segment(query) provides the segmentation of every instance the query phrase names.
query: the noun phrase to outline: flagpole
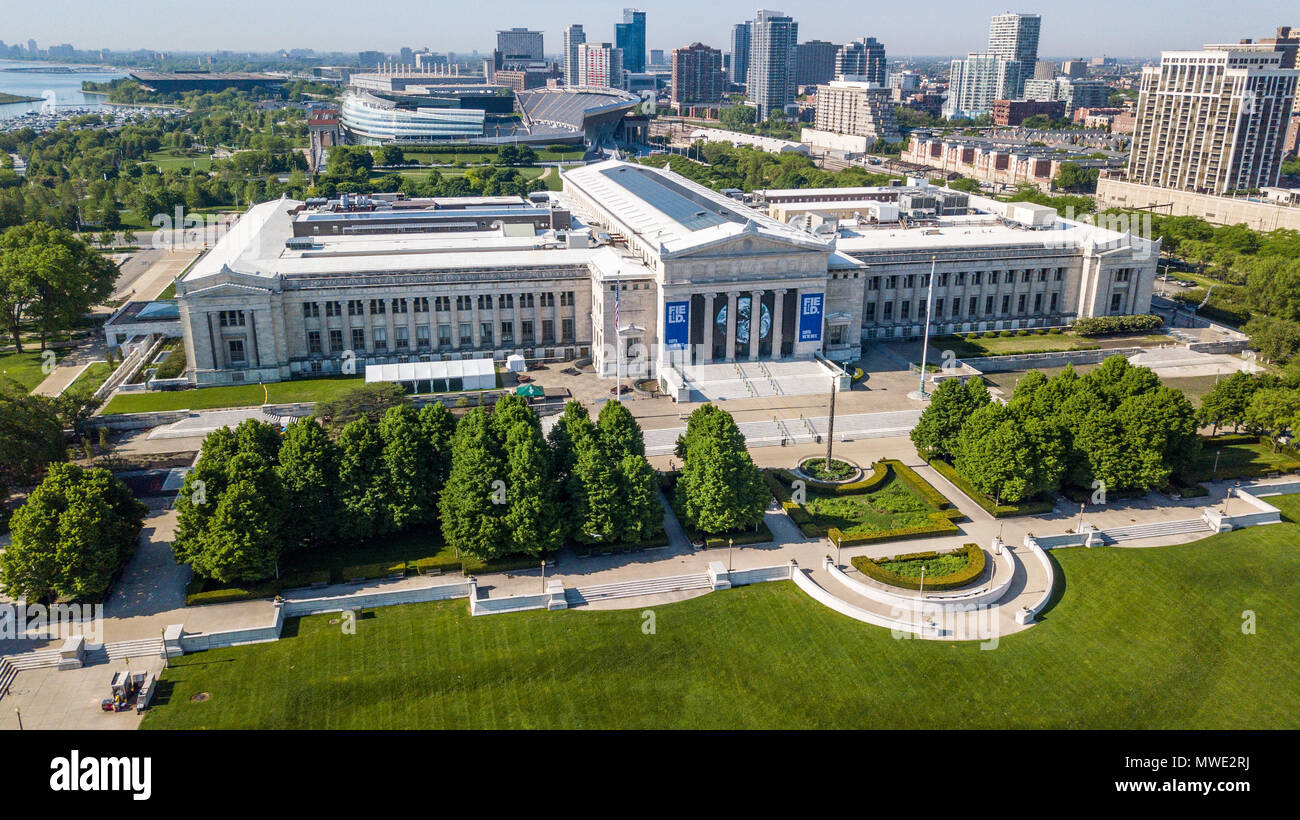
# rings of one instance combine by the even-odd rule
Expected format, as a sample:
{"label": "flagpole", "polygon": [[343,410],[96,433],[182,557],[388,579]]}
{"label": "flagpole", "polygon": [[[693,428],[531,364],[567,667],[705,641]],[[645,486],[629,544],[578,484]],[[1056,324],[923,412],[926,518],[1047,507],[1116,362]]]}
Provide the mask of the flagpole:
{"label": "flagpole", "polygon": [[928,353],[929,330],[933,300],[933,289],[935,269],[937,257],[932,255],[932,267],[929,278],[924,329],[923,334],[923,350],[920,365],[919,397],[924,399],[927,395],[924,383]]}

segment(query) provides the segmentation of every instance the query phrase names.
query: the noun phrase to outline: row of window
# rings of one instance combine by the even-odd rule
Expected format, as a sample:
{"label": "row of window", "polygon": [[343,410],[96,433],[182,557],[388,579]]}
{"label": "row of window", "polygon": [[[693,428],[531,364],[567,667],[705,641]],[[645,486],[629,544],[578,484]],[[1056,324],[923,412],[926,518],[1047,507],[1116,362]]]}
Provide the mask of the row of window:
{"label": "row of window", "polygon": [[[361,351],[370,349],[380,353],[388,350],[388,328],[376,325],[371,330],[369,346],[365,328],[350,328],[350,348],[345,347],[344,331],[340,329],[328,329],[329,353],[341,353],[347,349]],[[475,345],[472,323],[462,322],[455,329],[459,333],[453,338],[453,325],[443,324],[437,326],[437,343],[439,348],[460,347],[471,347]],[[537,343],[534,320],[522,320],[520,324],[520,337],[516,341],[513,321],[501,321],[499,327],[501,344],[508,346],[516,344],[529,345]],[[317,355],[325,353],[321,331],[312,330],[305,333],[308,355]],[[399,351],[412,349],[409,327],[395,327],[394,332],[394,349]],[[430,325],[418,325],[415,329],[415,348],[428,350],[432,347]],[[479,346],[490,346],[494,344],[494,322],[479,323]],[[553,320],[546,319],[541,321],[541,344],[552,344],[556,342]],[[574,319],[566,318],[561,320],[561,343],[575,342]]]}
{"label": "row of window", "polygon": [[[1019,273],[1019,281],[1023,283],[1052,281],[1058,282],[1062,280],[1065,268],[1052,268],[999,271],[988,271],[987,284],[996,285],[1001,282],[1014,283]],[[867,290],[880,290],[882,286],[886,290],[897,289],[901,279],[903,289],[911,289],[919,285],[923,287],[928,284],[929,274],[907,274],[902,275],[873,276],[867,280]],[[935,286],[942,288],[950,285],[963,286],[967,284],[968,276],[966,272],[949,273],[944,272],[935,274]],[[985,271],[977,271],[969,273],[969,282],[973,285],[983,285],[985,280]]]}
{"label": "row of window", "polygon": [[[368,311],[366,300],[356,299],[347,300],[347,316],[353,316],[393,314],[430,313],[430,297],[398,298],[387,299],[373,298],[368,300]],[[473,309],[476,303],[479,310],[504,309],[513,309],[516,303],[515,294],[501,294],[456,295],[456,309],[463,311]],[[555,307],[557,294],[553,292],[535,293],[518,293],[518,304],[519,308]],[[305,301],[302,305],[304,318],[319,318],[321,314],[321,303]],[[339,317],[343,315],[343,303],[339,301],[324,302],[324,309],[326,317]],[[433,304],[434,312],[447,312],[451,310],[451,296],[435,296]],[[576,295],[573,290],[558,293],[560,307],[576,305]],[[243,325],[242,312],[230,312],[239,314],[239,324]],[[222,325],[226,326],[225,312],[222,312]]]}
{"label": "row of window", "polygon": [[[980,296],[971,296],[965,302],[959,297],[947,302],[943,299],[934,299],[934,320],[961,318],[964,306],[967,318],[974,318],[980,315]],[[1044,313],[1044,296],[1049,296],[1046,313],[1053,314],[1059,311],[1059,293],[1048,294],[1038,293],[1033,295],[1033,314]],[[996,295],[984,296],[983,315],[990,316],[995,314],[995,307],[999,306]],[[882,303],[880,321],[887,322],[894,320],[894,301]],[[911,300],[899,301],[898,320],[911,320]],[[1016,313],[1023,315],[1029,311],[1028,294],[1018,294],[1016,304]],[[870,323],[877,321],[877,303],[866,303],[864,321]],[[1000,309],[997,315],[1008,315],[1011,311],[1011,293],[1000,296]],[[926,306],[925,301],[918,301],[917,320],[924,319]]]}

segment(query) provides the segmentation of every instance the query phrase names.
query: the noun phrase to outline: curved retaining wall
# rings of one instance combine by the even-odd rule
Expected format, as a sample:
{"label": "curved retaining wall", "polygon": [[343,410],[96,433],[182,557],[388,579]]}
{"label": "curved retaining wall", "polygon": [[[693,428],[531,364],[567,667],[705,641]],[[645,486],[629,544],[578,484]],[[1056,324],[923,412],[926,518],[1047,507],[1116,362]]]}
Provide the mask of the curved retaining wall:
{"label": "curved retaining wall", "polygon": [[1045,607],[1050,599],[1055,586],[1055,571],[1051,560],[1033,537],[1026,537],[1024,544],[1042,564],[1047,576],[1047,583],[1045,591],[1032,605],[1026,608],[1027,616],[1020,623],[1028,623],[1034,620]]}
{"label": "curved retaining wall", "polygon": [[922,598],[873,587],[849,576],[833,564],[828,557],[826,565],[828,572],[842,584],[867,598],[882,604],[895,607],[936,606],[966,611],[973,606],[982,606],[994,603],[1004,595],[1014,579],[1016,562],[1010,547],[1004,545],[1001,556],[993,556],[1003,564],[1005,576],[996,586],[984,589],[976,594],[936,594]]}
{"label": "curved retaining wall", "polygon": [[791,578],[797,586],[815,600],[833,610],[860,621],[900,632],[906,632],[928,638],[937,638],[947,634],[936,627],[911,623],[882,616],[851,604],[831,594],[806,575],[804,571],[794,566],[791,573]]}

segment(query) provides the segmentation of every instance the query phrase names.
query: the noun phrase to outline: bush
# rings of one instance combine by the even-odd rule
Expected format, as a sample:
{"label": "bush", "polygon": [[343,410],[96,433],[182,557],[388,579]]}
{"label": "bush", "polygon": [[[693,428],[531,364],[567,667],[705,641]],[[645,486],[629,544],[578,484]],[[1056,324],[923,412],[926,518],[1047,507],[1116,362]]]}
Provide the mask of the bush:
{"label": "bush", "polygon": [[843,546],[852,546],[881,541],[954,534],[960,531],[949,515],[939,512],[935,512],[928,523],[912,527],[892,529],[846,535],[836,527],[828,527],[823,534],[836,544]]}
{"label": "bush", "polygon": [[396,575],[405,575],[407,568],[407,562],[402,560],[345,566],[341,571],[344,581],[381,579]]}
{"label": "bush", "polygon": [[977,544],[968,543],[957,549],[943,553],[934,551],[902,555],[891,558],[873,559],[861,556],[852,559],[853,566],[864,575],[887,585],[916,590],[921,588],[920,580],[900,575],[886,568],[881,564],[897,561],[936,559],[940,557],[965,552],[968,562],[964,568],[950,574],[925,578],[924,589],[938,591],[962,587],[979,578],[986,566],[985,552]]}
{"label": "bush", "polygon": [[1097,336],[1155,330],[1163,326],[1163,319],[1158,316],[1146,314],[1088,317],[1078,319],[1073,326],[1073,331],[1082,336]]}
{"label": "bush", "polygon": [[326,570],[317,570],[319,571],[302,572],[283,575],[280,580],[282,589],[294,589],[328,584],[330,580],[330,572]]}
{"label": "bush", "polygon": [[[220,586],[218,582],[196,576],[187,587],[186,606],[193,606],[272,598],[279,594],[283,587],[280,580],[274,579],[256,584],[227,587]],[[215,588],[206,588],[215,584]]]}
{"label": "bush", "polygon": [[735,545],[745,545],[771,542],[775,538],[765,523],[760,523],[757,531],[748,531],[727,536],[710,536],[705,539],[705,549],[727,548],[729,537]]}
{"label": "bush", "polygon": [[993,516],[1000,518],[1049,512],[1056,506],[1050,496],[1043,497],[1017,504],[997,504],[974,486],[949,463],[939,459],[934,459],[929,463],[932,467]]}

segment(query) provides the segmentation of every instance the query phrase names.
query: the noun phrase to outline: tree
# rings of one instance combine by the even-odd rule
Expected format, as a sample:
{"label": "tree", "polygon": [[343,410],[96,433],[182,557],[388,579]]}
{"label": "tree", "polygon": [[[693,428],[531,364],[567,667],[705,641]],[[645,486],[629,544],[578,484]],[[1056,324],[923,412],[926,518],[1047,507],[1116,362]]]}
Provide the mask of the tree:
{"label": "tree", "polygon": [[29,395],[21,385],[7,378],[0,378],[0,499],[7,498],[12,487],[34,483],[50,463],[61,461],[66,457],[63,428],[59,420],[54,403],[44,397]]}
{"label": "tree", "polygon": [[504,524],[509,537],[503,551],[511,554],[542,555],[552,552],[560,546],[564,530],[556,504],[555,491],[547,449],[539,428],[521,418],[506,433],[503,446],[507,467],[506,479],[508,506],[504,516]]}
{"label": "tree", "polygon": [[251,453],[241,452],[229,461],[227,485],[201,535],[190,562],[197,575],[224,583],[263,580],[275,574],[283,547],[283,492],[274,468]]}
{"label": "tree", "polygon": [[451,442],[455,432],[456,420],[449,410],[439,401],[423,406],[418,413],[425,441],[427,445],[427,454],[432,485],[431,492],[436,499],[444,486],[450,470],[451,460]]}
{"label": "tree", "polygon": [[674,490],[677,502],[688,524],[704,533],[717,534],[755,527],[761,520],[770,497],[759,471],[750,458],[744,439],[730,414],[707,403],[694,411],[689,419],[686,432],[679,440],[679,453],[684,461],[682,474]]}
{"label": "tree", "polygon": [[1262,387],[1279,387],[1277,378],[1270,375],[1254,375],[1239,370],[1227,378],[1219,381],[1202,397],[1198,417],[1202,424],[1212,425],[1212,434],[1216,434],[1219,427],[1231,425],[1235,430],[1245,422],[1247,409],[1256,390]]}
{"label": "tree", "polygon": [[572,537],[581,543],[618,543],[624,530],[623,509],[619,483],[619,474],[598,436],[579,436],[574,442],[576,456],[567,487],[570,509]]}
{"label": "tree", "polygon": [[340,430],[353,420],[364,417],[376,424],[389,408],[409,403],[409,399],[400,384],[388,382],[377,382],[358,386],[330,400],[318,403],[313,414],[321,420],[332,430]]}
{"label": "tree", "polygon": [[389,507],[387,503],[388,473],[383,459],[384,443],[378,427],[363,415],[347,424],[339,435],[338,443],[340,451],[338,495],[343,514],[339,530],[342,537],[349,540],[364,540],[390,532]]}
{"label": "tree", "polygon": [[553,470],[556,482],[562,487],[566,484],[576,461],[575,441],[583,437],[596,435],[595,428],[585,407],[578,401],[572,400],[566,403],[563,413],[552,427],[547,437],[551,452]]}
{"label": "tree", "polygon": [[612,460],[620,461],[628,455],[645,456],[644,438],[641,428],[625,405],[620,402],[606,402],[597,416],[597,426],[601,440]]}
{"label": "tree", "polygon": [[442,531],[446,543],[458,551],[485,560],[504,555],[509,543],[509,533],[505,520],[507,505],[502,503],[501,490],[505,488],[508,495],[506,463],[490,431],[486,412],[481,408],[476,408],[459,420],[452,443],[452,461],[449,477],[439,502]]}
{"label": "tree", "polygon": [[277,472],[285,494],[284,525],[287,549],[316,546],[333,540],[337,536],[338,516],[339,449],[320,425],[313,419],[307,418],[291,422],[286,430],[279,450]]}
{"label": "tree", "polygon": [[379,425],[379,430],[383,443],[383,464],[387,474],[387,492],[388,516],[394,530],[401,530],[415,523],[421,523],[435,517],[434,494],[434,478],[430,444],[420,421],[418,412],[407,404],[387,409]]}
{"label": "tree", "polygon": [[62,596],[81,601],[100,601],[107,592],[113,575],[130,558],[147,511],[122,483],[103,468],[84,469],[70,464],[55,464],[11,520],[12,541],[0,556],[0,581],[10,596],[46,601]]}
{"label": "tree", "polygon": [[1095,188],[1099,175],[1099,170],[1095,168],[1086,169],[1075,162],[1062,162],[1059,167],[1057,173],[1052,181],[1054,186],[1059,189],[1069,191],[1090,191]]}
{"label": "tree", "polygon": [[954,465],[975,487],[998,503],[1017,503],[1031,497],[1038,488],[1033,443],[1012,411],[998,404],[990,404],[973,412],[956,438]]}
{"label": "tree", "polygon": [[28,320],[34,320],[39,328],[42,350],[51,335],[69,327],[91,308],[111,295],[118,273],[117,266],[105,256],[96,252],[66,229],[53,227],[43,222],[34,222],[10,228],[0,236],[0,321],[11,336],[17,352],[22,352],[21,325]]}
{"label": "tree", "polygon": [[936,458],[948,460],[953,457],[957,437],[966,421],[974,411],[988,404],[990,398],[982,379],[972,379],[965,383],[958,379],[946,379],[940,383],[931,396],[930,402],[909,435],[920,456],[928,461]]}
{"label": "tree", "polygon": [[1300,389],[1278,387],[1257,390],[1252,397],[1246,411],[1246,423],[1253,428],[1262,431],[1272,439],[1273,449],[1276,453],[1278,443],[1277,439],[1293,429],[1300,411]]}
{"label": "tree", "polygon": [[624,504],[623,525],[620,540],[625,543],[641,543],[652,537],[662,529],[664,512],[660,500],[658,483],[653,469],[643,455],[630,454],[625,456],[619,464],[620,489]]}

